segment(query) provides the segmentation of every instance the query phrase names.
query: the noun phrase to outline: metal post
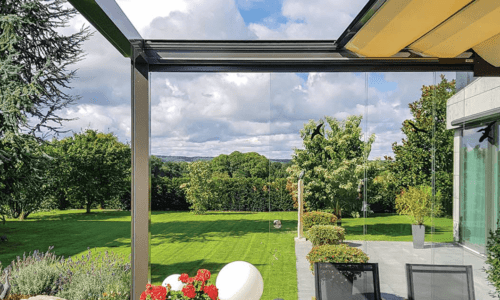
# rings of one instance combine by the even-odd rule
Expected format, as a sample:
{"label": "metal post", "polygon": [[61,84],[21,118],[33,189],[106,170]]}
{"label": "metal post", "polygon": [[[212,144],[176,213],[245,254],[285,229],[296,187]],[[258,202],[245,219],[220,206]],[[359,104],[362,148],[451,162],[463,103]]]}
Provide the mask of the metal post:
{"label": "metal post", "polygon": [[132,91],[131,100],[131,116],[132,120],[131,129],[131,151],[132,157],[131,180],[132,184],[131,197],[131,267],[132,277],[131,300],[139,300],[141,293],[145,290],[147,282],[150,282],[150,233],[149,229],[151,220],[150,215],[150,170],[149,166],[150,116],[149,91],[149,64],[141,57],[142,51],[141,42],[132,47],[131,72],[132,81],[131,84]]}
{"label": "metal post", "polygon": [[298,184],[298,237],[296,238],[300,239],[304,238],[303,231],[302,214],[303,216],[303,194],[304,190],[303,181],[302,179],[299,179]]}

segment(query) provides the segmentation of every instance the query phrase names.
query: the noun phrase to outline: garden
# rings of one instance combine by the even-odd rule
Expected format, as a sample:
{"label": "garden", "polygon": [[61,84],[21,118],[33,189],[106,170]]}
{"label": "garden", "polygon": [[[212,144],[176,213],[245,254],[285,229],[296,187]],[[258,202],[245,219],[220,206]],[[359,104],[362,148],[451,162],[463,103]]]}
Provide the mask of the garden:
{"label": "garden", "polygon": [[[294,238],[297,234],[297,212],[224,212],[210,211],[203,215],[195,215],[189,212],[165,212],[153,211],[151,219],[151,283],[159,286],[168,275],[186,273],[193,277],[199,268],[211,271],[213,284],[219,272],[228,262],[242,260],[252,263],[262,274],[264,281],[264,293],[261,299],[297,299],[297,278],[295,260]],[[130,275],[130,212],[97,209],[88,214],[83,210],[68,210],[33,213],[27,220],[8,219],[2,230],[9,240],[1,243],[0,259],[3,268],[8,267],[8,262],[17,261],[17,255],[23,261],[23,253],[27,256],[35,250],[46,252],[50,247],[56,266],[61,259],[85,262],[74,266],[72,275],[68,275],[69,264],[62,264],[63,274],[46,271],[52,267],[40,265],[18,273],[25,275],[39,268],[40,274],[38,290],[32,285],[20,285],[12,290],[13,294],[35,295],[40,294],[64,295],[68,299],[80,299],[75,296],[85,290],[88,299],[106,299],[103,294],[111,295],[115,293],[125,295],[130,292],[126,279],[121,280],[104,271],[113,263],[117,274]],[[411,227],[406,217],[395,214],[376,214],[367,218],[342,218],[342,240],[386,240],[411,241]],[[452,239],[451,218],[440,218],[435,220],[436,228],[434,240],[438,238],[448,242]],[[74,276],[73,284],[63,293],[59,290]],[[276,229],[272,224],[275,219],[281,220],[282,228]],[[362,224],[368,225],[368,235],[363,235]],[[86,274],[94,266],[94,273]],[[95,297],[89,297],[87,293],[95,293]],[[116,299],[128,299],[115,295]],[[105,257],[114,255],[113,260]],[[107,266],[101,270],[98,266]],[[21,281],[10,281],[15,284]]]}
{"label": "garden", "polygon": [[[174,103],[161,102],[161,97],[151,94],[152,149],[172,155],[150,155],[150,195],[151,213],[150,240],[151,284],[143,294],[163,299],[168,291],[172,299],[217,299],[216,279],[226,264],[236,261],[250,262],[262,276],[264,285],[262,299],[298,299],[296,258],[294,239],[297,234],[298,178],[304,181],[305,233],[313,248],[307,257],[310,262],[368,262],[370,257],[361,250],[348,245],[345,241],[413,241],[412,226],[425,225],[425,242],[453,243],[453,184],[453,132],[446,130],[446,102],[455,92],[455,83],[442,76],[440,81],[422,85],[420,98],[408,104],[409,111],[393,129],[387,120],[368,121],[368,95],[350,95],[341,102],[326,98],[317,110],[302,105],[305,115],[285,106],[272,92],[271,76],[256,74],[249,85],[226,74],[214,74],[230,86],[230,104],[211,109],[208,117],[192,112],[182,120],[155,116],[188,99],[189,84],[208,85],[206,93],[198,93],[209,99],[224,89],[209,94],[214,81],[203,74],[180,74],[178,82],[173,74],[150,79],[154,85],[162,79],[162,87]],[[56,31],[38,32],[58,16],[73,17],[77,11],[63,8],[60,1],[45,6],[41,1],[22,0],[0,7],[0,59],[2,100],[0,107],[0,232],[0,295],[10,293],[5,299],[18,300],[37,295],[54,295],[69,300],[130,299],[131,273],[131,146],[116,134],[89,128],[70,134],[62,124],[71,120],[59,111],[78,101],[78,96],[64,93],[75,73],[65,69],[64,59],[69,65],[81,59],[84,54],[81,45],[92,35],[87,27],[72,36],[54,36]],[[170,274],[178,274],[185,285],[181,291],[158,288]],[[401,143],[395,142],[394,134],[382,138],[366,128],[387,122],[386,132],[398,132]],[[205,151],[212,156],[188,161],[176,160],[178,153],[201,153]],[[491,238],[489,264],[499,265],[495,255],[500,239]],[[395,156],[371,157],[372,149],[382,145]],[[295,92],[314,87],[303,79],[289,88]],[[346,85],[340,77],[330,77],[323,86]],[[318,99],[298,98],[297,103],[319,103]],[[216,115],[227,107],[235,108],[231,115]],[[351,82],[359,82],[359,74],[349,74]],[[169,138],[163,144],[155,139],[162,134]],[[31,55],[34,48],[50,57]],[[258,82],[269,98],[261,97]],[[498,282],[498,275],[491,271],[492,281]],[[212,125],[218,129],[204,130]]]}

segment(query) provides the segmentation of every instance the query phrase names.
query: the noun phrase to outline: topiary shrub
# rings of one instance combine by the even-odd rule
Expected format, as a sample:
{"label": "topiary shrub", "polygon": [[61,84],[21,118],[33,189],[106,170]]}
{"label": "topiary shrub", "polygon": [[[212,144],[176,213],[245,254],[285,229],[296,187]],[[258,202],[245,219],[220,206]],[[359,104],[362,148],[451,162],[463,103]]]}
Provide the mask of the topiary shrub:
{"label": "topiary shrub", "polygon": [[486,263],[490,265],[486,270],[486,272],[488,275],[487,280],[496,288],[497,296],[500,297],[500,224],[498,224],[495,232],[490,231],[490,236],[487,242],[487,256]]}
{"label": "topiary shrub", "polygon": [[325,212],[312,211],[314,212],[308,212],[303,214],[302,219],[303,227],[304,231],[306,231],[310,228],[315,225],[335,225],[337,220],[337,218],[334,214]]}
{"label": "topiary shrub", "polygon": [[369,258],[363,251],[357,248],[349,246],[345,244],[341,244],[339,245],[328,245],[314,246],[306,257],[310,264],[311,271],[315,270],[314,269],[314,263],[317,262],[342,263],[368,263]]}
{"label": "topiary shrub", "polygon": [[313,225],[305,234],[306,238],[311,241],[314,246],[329,244],[340,244],[340,242],[344,240],[345,233],[345,229],[341,227],[330,225]]}

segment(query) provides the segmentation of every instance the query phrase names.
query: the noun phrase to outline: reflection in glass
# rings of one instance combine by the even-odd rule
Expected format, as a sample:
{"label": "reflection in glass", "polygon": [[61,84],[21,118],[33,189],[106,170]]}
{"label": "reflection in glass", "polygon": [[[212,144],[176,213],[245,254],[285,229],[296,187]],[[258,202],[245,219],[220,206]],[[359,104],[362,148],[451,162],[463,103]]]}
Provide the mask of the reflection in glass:
{"label": "reflection in glass", "polygon": [[461,156],[463,167],[463,177],[460,215],[461,229],[461,241],[468,246],[477,251],[484,253],[489,230],[494,228],[496,221],[496,209],[492,207],[495,202],[492,198],[495,191],[493,178],[498,178],[494,176],[496,164],[493,163],[494,155],[493,149],[495,148],[494,123],[491,123],[480,126],[464,129],[463,134],[461,152]]}

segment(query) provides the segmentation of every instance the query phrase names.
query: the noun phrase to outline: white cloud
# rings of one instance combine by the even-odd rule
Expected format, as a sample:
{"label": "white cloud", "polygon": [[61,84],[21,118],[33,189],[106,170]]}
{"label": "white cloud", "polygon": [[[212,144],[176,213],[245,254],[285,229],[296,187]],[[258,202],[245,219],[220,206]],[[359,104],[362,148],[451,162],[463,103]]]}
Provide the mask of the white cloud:
{"label": "white cloud", "polygon": [[366,0],[338,1],[322,0],[308,1],[294,0],[283,0],[282,15],[287,18],[286,24],[252,24],[248,27],[257,35],[259,39],[327,39],[336,40],[368,1]]}
{"label": "white cloud", "polygon": [[207,39],[254,39],[257,37],[252,31],[247,28],[234,0],[213,0],[209,1],[197,0],[185,2],[185,9],[171,11],[167,14],[159,15],[146,15],[142,18],[149,18],[152,22],[139,31],[144,38],[155,39],[188,39],[192,40]]}

